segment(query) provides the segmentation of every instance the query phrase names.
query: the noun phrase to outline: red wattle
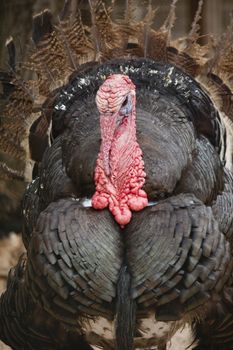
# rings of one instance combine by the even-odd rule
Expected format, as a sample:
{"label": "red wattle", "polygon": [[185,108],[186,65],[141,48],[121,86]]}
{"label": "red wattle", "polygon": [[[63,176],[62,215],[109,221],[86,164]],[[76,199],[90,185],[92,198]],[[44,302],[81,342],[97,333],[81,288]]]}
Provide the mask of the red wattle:
{"label": "red wattle", "polygon": [[146,174],[144,170],[144,163],[142,159],[142,152],[136,139],[136,111],[135,107],[136,101],[135,87],[129,77],[121,74],[116,74],[108,77],[98,90],[97,94],[96,101],[100,114],[101,146],[96,165],[95,172],[95,179],[96,191],[92,199],[92,206],[96,209],[103,209],[108,207],[117,222],[122,228],[129,223],[132,217],[132,211],[139,211],[148,205],[147,193],[142,188],[145,182]]}
{"label": "red wattle", "polygon": [[105,208],[108,207],[109,203],[108,198],[107,198],[104,196],[100,194],[99,194],[96,192],[94,196],[92,198],[92,207],[96,209],[99,209],[100,210]]}
{"label": "red wattle", "polygon": [[135,211],[139,211],[141,210],[148,205],[148,199],[143,197],[135,196],[134,196],[128,200],[128,204],[131,210]]}
{"label": "red wattle", "polygon": [[[122,228],[129,223],[132,217],[131,211],[140,211],[148,205],[148,200],[146,192],[142,190],[145,180],[146,173],[143,171],[144,167],[144,163],[142,159],[142,153],[137,143],[135,143],[135,149],[133,153],[134,157],[134,160],[124,176],[114,171],[114,176],[110,177],[106,175],[103,169],[103,161],[102,155],[100,152],[97,162],[95,173],[96,191],[92,199],[92,206],[96,209],[103,209],[108,207],[117,222]],[[122,181],[119,180],[123,177]]]}
{"label": "red wattle", "polygon": [[114,207],[112,211],[112,215],[113,214],[115,219],[119,225],[123,228],[125,225],[129,223],[132,217],[132,214],[130,210],[126,206],[121,208],[119,207]]}

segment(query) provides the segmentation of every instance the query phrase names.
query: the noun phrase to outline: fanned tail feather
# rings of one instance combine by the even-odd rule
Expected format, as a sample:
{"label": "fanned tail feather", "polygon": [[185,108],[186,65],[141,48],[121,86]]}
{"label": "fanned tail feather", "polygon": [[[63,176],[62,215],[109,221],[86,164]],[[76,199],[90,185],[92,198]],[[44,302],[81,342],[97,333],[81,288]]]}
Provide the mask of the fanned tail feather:
{"label": "fanned tail feather", "polygon": [[[232,54],[233,50],[232,37],[233,20],[231,22],[227,31],[220,39],[218,44],[214,48],[210,41],[204,45],[198,42],[200,36],[199,31],[203,0],[200,0],[190,31],[186,37],[172,40],[172,30],[176,18],[175,11],[177,0],[172,0],[167,18],[161,28],[154,30],[152,25],[156,11],[148,0],[148,10],[144,19],[136,21],[133,15],[134,7],[133,0],[126,0],[123,18],[119,19],[112,18],[115,1],[108,8],[104,0],[88,0],[91,17],[91,22],[89,26],[83,23],[81,13],[76,3],[72,0],[66,0],[63,9],[60,14],[58,21],[54,26],[51,11],[45,10],[33,18],[33,30],[32,37],[34,45],[26,61],[20,70],[16,63],[16,51],[12,37],[8,40],[6,45],[9,56],[8,65],[10,69],[10,73],[0,72],[0,79],[2,86],[2,97],[8,99],[4,110],[0,132],[0,147],[3,152],[26,162],[35,152],[31,150],[28,141],[31,126],[37,118],[41,118],[36,129],[36,138],[40,143],[40,136],[45,141],[50,125],[50,117],[44,110],[43,104],[51,92],[65,84],[73,72],[83,68],[81,64],[96,61],[104,61],[115,58],[122,58],[145,57],[155,60],[174,64],[197,79],[206,88],[222,115],[222,120],[229,130],[228,136],[232,137],[233,132],[232,125],[232,81],[233,73]],[[20,76],[23,68],[33,72],[31,80],[24,81]],[[36,160],[42,158],[43,150]]]}
{"label": "fanned tail feather", "polygon": [[201,14],[203,6],[203,0],[200,0],[198,4],[198,7],[193,21],[191,27],[191,29],[187,37],[186,41],[187,45],[186,50],[189,49],[190,46],[198,40],[199,36],[200,27],[199,22],[201,19]]}
{"label": "fanned tail feather", "polygon": [[176,17],[175,11],[176,9],[176,3],[179,1],[177,0],[172,0],[172,2],[170,6],[170,10],[166,19],[162,27],[161,26],[161,30],[167,32],[167,45],[169,45],[170,44],[171,36],[172,29],[175,23]]}
{"label": "fanned tail feather", "polygon": [[[107,7],[106,2],[102,0],[88,0],[92,23],[89,25],[83,24],[82,15],[75,2],[71,0],[66,0],[64,7],[60,14],[58,21],[54,26],[50,10],[45,10],[33,18],[33,32],[32,36],[34,45],[26,61],[20,70],[17,66],[16,61],[15,47],[12,38],[8,39],[7,46],[9,57],[8,65],[10,69],[10,73],[0,72],[0,79],[3,85],[2,95],[7,101],[3,114],[0,132],[0,146],[2,151],[25,162],[32,156],[28,142],[28,137],[32,125],[36,119],[40,118],[34,131],[40,143],[40,137],[46,139],[51,122],[49,114],[44,109],[44,103],[48,96],[66,83],[73,72],[81,70],[83,63],[97,62],[117,58],[124,58],[145,57],[164,62],[174,64],[197,79],[208,91],[222,116],[222,121],[228,130],[227,135],[232,138],[233,131],[232,126],[232,81],[233,73],[232,54],[233,50],[232,37],[233,20],[231,22],[227,31],[220,39],[218,44],[214,46],[210,41],[204,45],[199,43],[199,23],[201,16],[203,1],[200,0],[190,31],[186,37],[172,40],[172,30],[175,20],[175,8],[178,0],[171,1],[169,13],[165,22],[159,29],[155,30],[152,26],[156,10],[152,8],[151,1],[148,0],[148,10],[144,19],[136,21],[133,15],[134,5],[133,0],[126,0],[123,18],[113,20],[114,8],[116,1],[112,1],[111,6]],[[33,72],[31,80],[24,81],[21,76],[23,68]],[[42,158],[43,150],[37,160]]]}

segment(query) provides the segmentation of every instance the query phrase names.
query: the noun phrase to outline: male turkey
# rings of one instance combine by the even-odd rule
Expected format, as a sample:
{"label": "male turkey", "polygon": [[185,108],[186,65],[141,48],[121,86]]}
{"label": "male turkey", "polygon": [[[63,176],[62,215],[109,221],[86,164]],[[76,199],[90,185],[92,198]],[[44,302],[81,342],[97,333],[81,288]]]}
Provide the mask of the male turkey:
{"label": "male turkey", "polygon": [[[0,302],[0,337],[15,349],[90,349],[94,346],[104,349],[164,349],[173,332],[186,323],[190,323],[199,342],[196,349],[233,349],[231,324],[233,320],[232,307],[233,290],[231,245],[232,235],[233,178],[229,168],[232,162],[230,149],[232,108],[230,84],[232,77],[230,54],[232,49],[231,30],[225,35],[214,56],[207,58],[207,47],[198,46],[197,22],[200,16],[201,2],[189,36],[177,42],[171,42],[170,33],[174,18],[174,0],[166,24],[158,31],[151,29],[152,11],[150,4],[145,19],[136,24],[130,17],[129,2],[125,12],[125,21],[113,22],[110,11],[101,0],[89,1],[92,27],[83,26],[80,13],[76,17],[71,12],[71,1],[66,2],[57,26],[53,28],[50,12],[46,10],[34,18],[33,40],[37,49],[30,57],[26,67],[35,70],[38,80],[22,82],[14,72],[12,83],[14,87],[5,112],[16,119],[11,121],[20,146],[15,147],[15,155],[26,156],[21,141],[29,139],[29,153],[35,162],[34,179],[28,187],[23,200],[24,229],[23,234],[27,255],[10,274],[8,287]],[[168,322],[168,330],[162,339],[156,333],[156,321]],[[29,130],[22,123],[21,111],[27,123],[31,121]],[[221,67],[229,85],[221,80]],[[6,122],[4,131],[7,135],[11,132]],[[148,330],[148,320],[153,328]],[[6,137],[1,143],[7,145]]]}

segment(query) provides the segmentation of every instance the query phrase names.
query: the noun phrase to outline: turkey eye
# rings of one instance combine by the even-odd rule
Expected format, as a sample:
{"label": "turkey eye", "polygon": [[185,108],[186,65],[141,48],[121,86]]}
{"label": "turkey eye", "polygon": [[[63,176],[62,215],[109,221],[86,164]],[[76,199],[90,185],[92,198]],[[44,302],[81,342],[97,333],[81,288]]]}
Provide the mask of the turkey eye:
{"label": "turkey eye", "polygon": [[128,101],[128,97],[126,97],[126,98],[122,104],[122,107],[125,107],[127,105]]}
{"label": "turkey eye", "polygon": [[131,114],[132,108],[132,99],[130,95],[128,95],[125,99],[121,106],[119,113],[121,115],[123,115],[128,116],[130,112]]}

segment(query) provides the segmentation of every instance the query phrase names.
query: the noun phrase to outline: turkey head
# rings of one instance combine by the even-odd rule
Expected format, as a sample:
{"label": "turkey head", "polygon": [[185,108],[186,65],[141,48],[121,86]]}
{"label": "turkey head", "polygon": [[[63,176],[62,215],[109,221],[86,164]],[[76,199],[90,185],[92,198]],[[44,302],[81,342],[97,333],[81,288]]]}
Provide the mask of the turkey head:
{"label": "turkey head", "polygon": [[142,159],[142,152],[136,138],[136,101],[135,86],[127,75],[113,74],[108,77],[98,90],[96,98],[97,107],[100,113],[101,142],[101,146],[97,161],[95,172],[95,179],[96,191],[92,199],[92,206],[96,209],[103,209],[108,207],[114,216],[116,221],[123,227],[130,222],[132,215],[131,210],[135,211],[139,211],[146,207],[148,203],[147,194],[142,188],[145,182],[144,163]]}

